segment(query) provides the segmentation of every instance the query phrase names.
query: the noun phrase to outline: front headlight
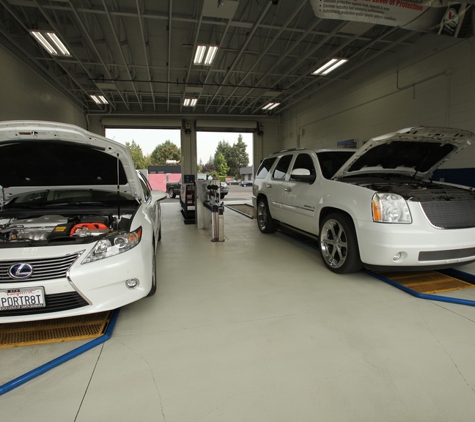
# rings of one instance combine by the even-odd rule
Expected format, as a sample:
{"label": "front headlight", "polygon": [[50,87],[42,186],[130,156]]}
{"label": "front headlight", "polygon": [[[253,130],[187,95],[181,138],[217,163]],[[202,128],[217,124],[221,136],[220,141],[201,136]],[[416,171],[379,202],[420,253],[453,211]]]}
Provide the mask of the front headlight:
{"label": "front headlight", "polygon": [[82,264],[88,263],[120,254],[133,248],[139,244],[142,234],[142,229],[140,226],[138,229],[132,232],[127,232],[123,231],[110,234],[110,235],[100,239],[82,262]]}
{"label": "front headlight", "polygon": [[412,220],[408,206],[404,198],[399,195],[391,193],[375,193],[372,199],[372,203],[373,221],[387,223],[403,223],[408,224],[412,222]]}

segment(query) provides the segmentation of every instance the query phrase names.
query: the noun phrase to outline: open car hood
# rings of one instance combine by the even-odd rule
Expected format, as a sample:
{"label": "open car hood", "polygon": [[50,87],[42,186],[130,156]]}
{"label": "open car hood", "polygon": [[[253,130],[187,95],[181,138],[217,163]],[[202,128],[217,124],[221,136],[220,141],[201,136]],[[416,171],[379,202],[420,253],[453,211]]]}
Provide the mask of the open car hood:
{"label": "open car hood", "polygon": [[459,151],[475,141],[475,134],[469,131],[448,128],[430,127],[412,127],[371,139],[355,152],[350,158],[334,175],[332,179],[338,179],[346,176],[375,173],[398,174],[421,178],[428,178],[434,170]]}
{"label": "open car hood", "polygon": [[34,121],[0,121],[0,184],[4,189],[6,198],[19,193],[52,188],[75,188],[116,190],[119,184],[121,192],[128,193],[136,197],[139,191],[133,161],[127,148],[119,143],[91,133],[73,125],[52,122]]}

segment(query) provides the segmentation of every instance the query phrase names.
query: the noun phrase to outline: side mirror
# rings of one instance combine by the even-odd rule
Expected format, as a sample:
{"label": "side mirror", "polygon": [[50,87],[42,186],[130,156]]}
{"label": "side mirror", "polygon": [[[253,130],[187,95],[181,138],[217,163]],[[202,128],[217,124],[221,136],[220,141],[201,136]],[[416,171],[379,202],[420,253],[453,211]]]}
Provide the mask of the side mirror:
{"label": "side mirror", "polygon": [[311,184],[315,181],[316,177],[316,174],[312,175],[310,174],[310,170],[302,168],[298,168],[293,170],[290,176],[290,179],[293,180],[307,183]]}

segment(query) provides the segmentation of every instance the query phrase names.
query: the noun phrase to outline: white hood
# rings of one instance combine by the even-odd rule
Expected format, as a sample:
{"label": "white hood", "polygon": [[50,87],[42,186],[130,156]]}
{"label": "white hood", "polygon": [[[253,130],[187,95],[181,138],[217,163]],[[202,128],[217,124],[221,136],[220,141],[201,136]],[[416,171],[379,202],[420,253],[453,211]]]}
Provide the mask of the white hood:
{"label": "white hood", "polygon": [[119,143],[89,132],[76,126],[62,123],[38,121],[0,121],[0,184],[9,195],[27,191],[59,187],[92,188],[116,190],[119,183],[121,191],[137,196],[138,188],[138,181],[133,161],[127,148]]}
{"label": "white hood", "polygon": [[471,132],[457,129],[433,127],[412,127],[377,137],[370,140],[354,153],[351,157],[334,175],[332,179],[336,179],[351,175],[368,174],[372,173],[399,174],[427,178],[438,167],[459,151],[475,141],[475,134]]}

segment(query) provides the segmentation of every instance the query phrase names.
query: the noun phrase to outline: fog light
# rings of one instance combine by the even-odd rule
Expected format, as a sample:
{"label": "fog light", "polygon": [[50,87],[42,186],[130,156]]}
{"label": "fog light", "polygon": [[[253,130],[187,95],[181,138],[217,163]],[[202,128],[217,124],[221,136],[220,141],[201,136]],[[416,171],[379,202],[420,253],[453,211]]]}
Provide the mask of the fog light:
{"label": "fog light", "polygon": [[132,289],[136,288],[139,284],[139,280],[134,278],[135,279],[130,279],[126,280],[125,284],[128,289]]}
{"label": "fog light", "polygon": [[400,262],[405,260],[408,256],[407,252],[401,251],[397,253],[392,258],[394,262]]}

